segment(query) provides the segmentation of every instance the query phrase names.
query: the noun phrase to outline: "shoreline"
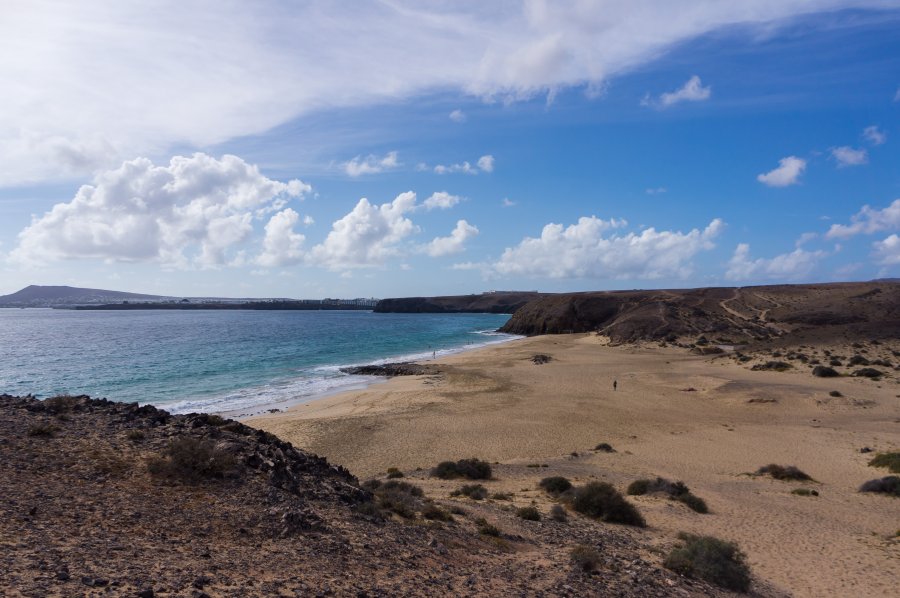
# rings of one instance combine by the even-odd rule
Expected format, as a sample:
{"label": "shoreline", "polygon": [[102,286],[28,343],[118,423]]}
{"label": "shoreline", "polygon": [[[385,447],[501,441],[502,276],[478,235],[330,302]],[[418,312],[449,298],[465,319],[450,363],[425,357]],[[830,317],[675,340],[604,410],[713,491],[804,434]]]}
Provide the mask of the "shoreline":
{"label": "shoreline", "polygon": [[[694,355],[672,347],[622,345],[613,347],[594,334],[530,337],[436,360],[440,375],[395,378],[360,391],[341,393],[279,413],[243,420],[345,467],[362,478],[383,475],[388,467],[396,467],[433,497],[447,496],[458,484],[429,478],[426,472],[440,461],[474,457],[497,463],[497,480],[487,483],[490,491],[513,494],[514,507],[533,503],[545,511],[551,505],[535,485],[543,476],[562,475],[576,481],[609,481],[622,490],[634,479],[661,477],[682,481],[709,504],[711,514],[700,515],[657,496],[629,497],[649,520],[649,543],[666,545],[682,530],[737,541],[757,575],[800,596],[885,595],[900,581],[892,564],[900,557],[900,542],[896,538],[896,499],[857,493],[860,483],[888,473],[868,466],[862,446],[886,452],[900,447],[900,388],[895,374],[879,382],[849,377],[819,379],[800,369],[788,372],[753,371],[728,359]],[[796,465],[818,481],[810,484],[784,482],[748,475],[768,463]],[[799,497],[791,491],[800,486],[818,490],[818,497]],[[539,366],[530,361],[535,354],[548,354],[552,360]],[[614,453],[591,450],[600,442],[611,443]]]}

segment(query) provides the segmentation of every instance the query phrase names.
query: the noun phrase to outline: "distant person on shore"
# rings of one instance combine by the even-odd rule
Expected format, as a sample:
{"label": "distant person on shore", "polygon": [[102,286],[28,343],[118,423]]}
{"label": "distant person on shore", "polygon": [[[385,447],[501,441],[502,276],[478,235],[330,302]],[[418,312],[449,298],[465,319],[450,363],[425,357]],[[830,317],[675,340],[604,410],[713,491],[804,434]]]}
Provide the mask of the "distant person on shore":
{"label": "distant person on shore", "polygon": [[617,388],[617,382],[615,379],[613,382],[613,388],[615,392]]}

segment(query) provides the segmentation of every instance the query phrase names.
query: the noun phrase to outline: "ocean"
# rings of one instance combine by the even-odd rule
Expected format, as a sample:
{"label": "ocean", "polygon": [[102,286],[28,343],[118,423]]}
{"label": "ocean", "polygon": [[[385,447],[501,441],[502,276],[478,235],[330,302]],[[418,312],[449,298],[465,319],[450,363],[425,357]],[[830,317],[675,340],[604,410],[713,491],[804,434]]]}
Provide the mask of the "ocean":
{"label": "ocean", "polygon": [[86,394],[118,401],[155,405],[174,413],[210,412],[248,415],[300,403],[329,393],[363,387],[375,381],[373,377],[346,375],[339,370],[345,366],[430,358],[516,338],[495,332],[510,316],[495,314],[386,314],[363,311],[78,311],[43,309],[0,309],[0,394],[50,396],[61,394]]}

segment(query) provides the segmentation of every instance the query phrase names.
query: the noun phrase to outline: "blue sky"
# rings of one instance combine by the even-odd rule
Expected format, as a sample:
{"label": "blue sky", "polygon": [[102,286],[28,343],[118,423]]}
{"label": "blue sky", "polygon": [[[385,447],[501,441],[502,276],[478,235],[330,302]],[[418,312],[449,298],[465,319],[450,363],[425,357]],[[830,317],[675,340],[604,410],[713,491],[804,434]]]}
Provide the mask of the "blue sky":
{"label": "blue sky", "polygon": [[340,297],[451,294],[495,289],[582,290],[812,282],[900,277],[900,2],[819,0],[769,2],[517,2],[357,2],[352,11],[320,3],[157,2],[134,7],[108,3],[11,2],[0,22],[0,82],[6,92],[0,123],[0,294],[31,284],[65,284],[173,295]]}

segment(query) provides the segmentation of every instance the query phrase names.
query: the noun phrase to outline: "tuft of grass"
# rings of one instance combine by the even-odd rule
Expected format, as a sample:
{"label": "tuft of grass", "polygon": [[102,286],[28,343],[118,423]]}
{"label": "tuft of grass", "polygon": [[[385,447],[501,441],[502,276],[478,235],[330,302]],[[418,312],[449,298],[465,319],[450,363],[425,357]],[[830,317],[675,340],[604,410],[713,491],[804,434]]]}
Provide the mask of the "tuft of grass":
{"label": "tuft of grass", "polygon": [[60,395],[48,398],[43,401],[43,405],[48,412],[58,415],[71,412],[77,404],[80,398],[69,395]]}
{"label": "tuft of grass", "polygon": [[440,462],[436,467],[431,470],[431,476],[443,479],[451,479],[464,478],[474,480],[489,480],[492,476],[492,472],[490,464],[477,458],[463,459],[455,462],[449,461]]}
{"label": "tuft of grass", "polygon": [[900,476],[888,476],[881,478],[868,481],[863,484],[858,491],[862,492],[869,492],[886,494],[890,496],[900,497]]}
{"label": "tuft of grass", "polygon": [[543,489],[548,493],[554,496],[558,496],[572,488],[572,484],[567,478],[560,476],[550,476],[542,479],[539,483],[539,487]]}
{"label": "tuft of grass", "polygon": [[449,522],[453,521],[452,515],[434,503],[428,503],[422,510],[422,517],[425,519],[434,521]]}
{"label": "tuft of grass", "polygon": [[601,561],[601,556],[597,550],[589,545],[579,544],[572,548],[570,552],[570,559],[575,567],[585,572],[590,572],[595,570]]}
{"label": "tuft of grass", "polygon": [[567,492],[562,497],[572,509],[579,513],[611,523],[620,523],[645,528],[646,522],[637,509],[622,496],[611,484],[603,482],[590,482],[584,486],[573,488]]}
{"label": "tuft of grass", "polygon": [[387,469],[387,479],[394,479],[403,478],[404,474],[398,468],[392,467]]}
{"label": "tuft of grass", "polygon": [[550,518],[554,521],[561,522],[565,522],[569,519],[565,508],[558,504],[554,504],[550,510]]}
{"label": "tuft of grass", "polygon": [[493,537],[499,537],[501,534],[500,530],[495,526],[489,523],[483,518],[478,518],[474,521],[480,534]]}
{"label": "tuft of grass", "polygon": [[57,426],[49,421],[39,421],[28,426],[27,433],[28,437],[51,438],[61,429]]}
{"label": "tuft of grass", "polygon": [[126,439],[133,441],[139,441],[145,439],[146,435],[144,431],[137,429],[130,429],[126,434]]}
{"label": "tuft of grass", "polygon": [[451,496],[465,496],[476,501],[485,499],[489,495],[487,490],[482,484],[476,484],[472,485],[465,485],[451,492]]}
{"label": "tuft of grass", "polygon": [[769,464],[758,469],[755,475],[768,475],[777,480],[788,481],[813,481],[810,476],[795,466],[783,466],[775,464]]}
{"label": "tuft of grass", "polygon": [[202,441],[191,436],[181,436],[170,441],[162,455],[153,456],[148,461],[147,466],[150,473],[156,477],[189,484],[195,484],[218,479],[223,479],[235,472],[238,466],[232,455],[218,448],[210,441]]}
{"label": "tuft of grass", "polygon": [[616,452],[614,448],[608,443],[603,442],[596,445],[594,449],[596,451],[600,451],[609,453]]}
{"label": "tuft of grass", "polygon": [[658,477],[655,480],[643,479],[636,480],[629,485],[626,491],[627,495],[643,495],[653,493],[662,493],[667,495],[670,499],[681,502],[696,512],[703,514],[708,513],[708,507],[704,500],[691,493],[688,487],[682,481],[672,482],[664,478]]}
{"label": "tuft of grass", "polygon": [[869,466],[876,467],[885,467],[892,473],[900,473],[900,452],[889,452],[885,453],[878,453],[874,458],[869,461]]}
{"label": "tuft of grass", "polygon": [[539,510],[533,506],[527,506],[516,509],[516,515],[520,518],[524,520],[535,521],[540,521],[541,517]]}
{"label": "tuft of grass", "polygon": [[423,507],[421,499],[424,495],[421,488],[412,484],[402,481],[390,480],[384,483],[368,484],[373,490],[377,504],[380,508],[398,515],[406,519],[414,519],[417,511]]}
{"label": "tuft of grass", "polygon": [[508,501],[512,500],[512,494],[508,493],[498,492],[491,495],[492,500],[504,501]]}
{"label": "tuft of grass", "polygon": [[745,556],[734,543],[721,540],[711,536],[702,536],[682,533],[678,536],[685,544],[672,550],[663,562],[664,566],[682,575],[701,579],[733,591],[745,592],[749,589],[751,581],[750,571],[745,561]]}
{"label": "tuft of grass", "polygon": [[793,490],[792,489],[791,494],[801,496],[819,496],[819,494],[816,490],[805,488],[797,488]]}

